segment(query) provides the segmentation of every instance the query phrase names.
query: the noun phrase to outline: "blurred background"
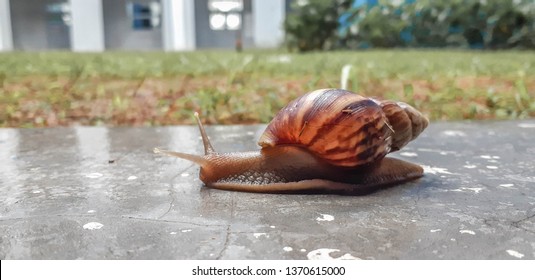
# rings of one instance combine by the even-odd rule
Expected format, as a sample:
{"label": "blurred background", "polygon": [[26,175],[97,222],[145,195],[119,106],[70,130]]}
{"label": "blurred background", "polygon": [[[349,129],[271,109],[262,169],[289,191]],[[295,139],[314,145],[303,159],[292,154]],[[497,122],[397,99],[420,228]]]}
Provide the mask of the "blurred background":
{"label": "blurred background", "polygon": [[73,0],[0,0],[0,127],[31,127],[75,125],[164,125],[191,123],[191,113],[198,110],[207,122],[227,124],[268,122],[275,113],[290,100],[308,91],[325,87],[346,87],[363,95],[402,100],[414,105],[434,120],[531,118],[535,113],[535,0],[341,0],[333,1],[311,0]]}
{"label": "blurred background", "polygon": [[40,1],[24,0],[0,0],[0,10],[2,30],[2,49],[30,51],[53,50],[89,51],[122,50],[179,51],[212,48],[235,48],[237,41],[244,47],[277,47],[282,43],[284,34],[282,27],[286,13],[290,8],[290,1],[280,0],[267,1],[257,0],[135,0],[44,0]]}

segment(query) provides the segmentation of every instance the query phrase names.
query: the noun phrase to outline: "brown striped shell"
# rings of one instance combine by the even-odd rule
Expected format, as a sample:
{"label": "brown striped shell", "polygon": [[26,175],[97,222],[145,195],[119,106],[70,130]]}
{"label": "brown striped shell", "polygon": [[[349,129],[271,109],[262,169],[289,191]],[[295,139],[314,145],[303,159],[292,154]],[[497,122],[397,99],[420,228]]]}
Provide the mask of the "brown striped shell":
{"label": "brown striped shell", "polygon": [[296,145],[305,147],[310,151],[329,163],[336,166],[353,167],[365,165],[380,160],[389,152],[398,150],[412,140],[427,126],[428,122],[423,115],[407,104],[390,101],[380,101],[360,96],[352,92],[340,89],[320,89],[304,95],[294,100],[281,110],[269,124],[257,143],[264,148],[280,145]]}
{"label": "brown striped shell", "polygon": [[429,120],[413,107],[403,102],[399,102],[388,100],[381,101],[373,100],[381,106],[383,111],[388,119],[393,131],[392,139],[391,152],[399,150],[415,138],[428,126]]}

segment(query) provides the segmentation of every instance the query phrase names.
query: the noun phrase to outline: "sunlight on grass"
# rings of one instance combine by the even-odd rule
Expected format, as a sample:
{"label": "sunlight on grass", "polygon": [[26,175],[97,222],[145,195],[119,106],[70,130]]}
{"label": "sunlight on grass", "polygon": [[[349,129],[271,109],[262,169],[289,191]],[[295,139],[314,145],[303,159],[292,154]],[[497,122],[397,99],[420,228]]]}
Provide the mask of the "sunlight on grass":
{"label": "sunlight on grass", "polygon": [[90,125],[162,125],[191,123],[191,113],[198,110],[208,123],[250,123],[267,122],[286,103],[300,94],[322,87],[340,87],[340,73],[343,65],[352,65],[347,88],[365,95],[405,101],[417,107],[434,120],[535,118],[535,52],[502,52],[442,51],[432,50],[379,51],[343,52],[324,52],[299,54],[271,51],[254,51],[239,53],[223,51],[205,51],[182,53],[146,53],[108,52],[100,54],[77,54],[62,52],[30,53],[0,53],[0,126],[49,126],[79,124]]}

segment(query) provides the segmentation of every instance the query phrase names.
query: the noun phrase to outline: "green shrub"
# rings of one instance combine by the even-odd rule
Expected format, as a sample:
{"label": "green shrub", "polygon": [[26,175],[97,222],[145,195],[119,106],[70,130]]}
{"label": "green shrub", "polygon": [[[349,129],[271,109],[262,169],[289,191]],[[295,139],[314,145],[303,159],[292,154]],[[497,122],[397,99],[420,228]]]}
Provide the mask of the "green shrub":
{"label": "green shrub", "polygon": [[352,15],[353,21],[349,29],[343,30],[338,34],[343,41],[343,46],[349,48],[356,48],[379,47],[383,48],[404,46],[405,43],[400,35],[403,30],[409,25],[409,21],[404,20],[400,13],[397,12],[398,8],[392,4],[386,3],[386,4],[370,7],[365,6],[361,8],[348,10]]}
{"label": "green shrub", "polygon": [[[329,49],[335,47],[345,48],[392,47],[455,47],[485,49],[495,49],[518,48],[531,49],[535,48],[535,1],[531,0],[417,0],[393,1],[379,0],[377,5],[351,7],[353,1],[293,1],[293,12],[288,15],[285,24],[287,43],[290,48],[297,48],[301,51]],[[337,23],[342,15],[348,20]]]}
{"label": "green shrub", "polygon": [[410,19],[411,23],[413,40],[409,45],[417,47],[439,47],[443,46],[464,47],[491,49],[513,48],[517,47],[528,48],[535,48],[535,6],[533,0],[487,0],[483,1],[467,0],[437,1],[424,0],[404,7],[404,11]]}
{"label": "green shrub", "polygon": [[301,0],[292,2],[292,13],[288,14],[284,23],[284,27],[286,34],[286,45],[291,50],[298,49],[299,51],[322,50],[332,49],[338,40],[336,33],[338,26],[338,20],[340,13],[346,9],[349,1],[345,0],[328,1],[322,0]]}

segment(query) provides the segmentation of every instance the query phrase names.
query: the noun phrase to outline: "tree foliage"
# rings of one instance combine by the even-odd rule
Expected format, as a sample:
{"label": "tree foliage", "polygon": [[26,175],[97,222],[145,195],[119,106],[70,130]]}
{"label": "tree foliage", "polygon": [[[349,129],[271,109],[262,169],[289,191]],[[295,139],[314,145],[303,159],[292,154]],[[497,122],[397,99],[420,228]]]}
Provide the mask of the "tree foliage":
{"label": "tree foliage", "polygon": [[340,13],[346,10],[349,1],[343,1],[339,0],[335,1],[315,0],[301,0],[292,2],[292,13],[288,14],[284,23],[284,27],[286,32],[286,43],[289,49],[297,49],[300,51],[321,50],[332,49],[338,40],[336,33],[338,26],[338,20]]}
{"label": "tree foliage", "polygon": [[535,1],[531,0],[443,0],[367,1],[375,4],[355,6],[353,1],[295,1],[293,7],[293,12],[289,14],[285,23],[288,47],[296,47],[301,51],[329,49],[334,47],[350,49],[376,47],[386,48],[393,47],[449,47],[482,49],[535,48]]}

